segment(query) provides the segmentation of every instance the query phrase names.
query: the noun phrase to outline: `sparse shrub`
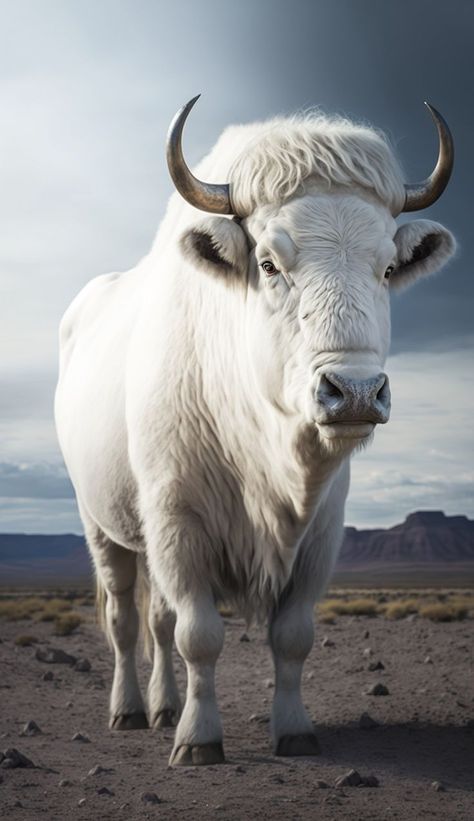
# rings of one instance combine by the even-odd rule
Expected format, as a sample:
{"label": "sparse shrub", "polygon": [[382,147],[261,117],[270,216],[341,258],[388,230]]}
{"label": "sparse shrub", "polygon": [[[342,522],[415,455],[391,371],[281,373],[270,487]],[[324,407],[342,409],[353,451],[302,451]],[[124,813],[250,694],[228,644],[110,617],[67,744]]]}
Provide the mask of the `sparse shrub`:
{"label": "sparse shrub", "polygon": [[70,612],[72,613],[64,613],[56,617],[54,623],[54,633],[59,636],[65,636],[69,635],[82,623],[82,619],[79,614]]}
{"label": "sparse shrub", "polygon": [[318,621],[324,623],[334,623],[337,615],[333,607],[335,599],[329,599],[317,604],[317,611]]}
{"label": "sparse shrub", "polygon": [[9,600],[0,602],[0,617],[10,621],[16,621],[26,619],[32,619],[35,613],[44,607],[44,601],[36,597],[25,597],[25,598]]}
{"label": "sparse shrub", "polygon": [[38,621],[54,621],[58,618],[60,614],[70,611],[72,608],[71,602],[61,599],[56,598],[45,602],[44,601],[42,610],[38,615]]}
{"label": "sparse shrub", "polygon": [[381,608],[386,618],[394,620],[405,618],[407,615],[418,612],[419,608],[419,602],[415,599],[407,599],[409,600],[393,601],[386,604]]}
{"label": "sparse shrub", "polygon": [[85,596],[79,597],[74,601],[74,605],[79,607],[86,606],[92,606],[94,603],[94,598],[92,594],[88,596]]}
{"label": "sparse shrub", "polygon": [[419,608],[419,614],[423,617],[438,622],[446,622],[464,619],[468,613],[467,608],[462,606],[448,603],[435,603],[431,604],[427,604]]}
{"label": "sparse shrub", "polygon": [[449,605],[456,610],[461,609],[459,610],[465,611],[466,616],[472,615],[474,612],[474,596],[453,595],[449,600]]}
{"label": "sparse shrub", "polygon": [[377,602],[373,599],[369,598],[344,599],[336,598],[330,598],[318,605],[318,610],[319,620],[325,623],[330,623],[339,615],[357,615],[376,616],[378,612]]}
{"label": "sparse shrub", "polygon": [[17,636],[14,641],[15,645],[22,647],[28,647],[33,645],[33,644],[38,642],[37,638],[31,635],[26,634],[22,634]]}
{"label": "sparse shrub", "polygon": [[378,609],[377,604],[372,598],[358,598],[345,601],[341,600],[333,600],[331,605],[333,612],[339,615],[360,615],[373,616],[377,615]]}

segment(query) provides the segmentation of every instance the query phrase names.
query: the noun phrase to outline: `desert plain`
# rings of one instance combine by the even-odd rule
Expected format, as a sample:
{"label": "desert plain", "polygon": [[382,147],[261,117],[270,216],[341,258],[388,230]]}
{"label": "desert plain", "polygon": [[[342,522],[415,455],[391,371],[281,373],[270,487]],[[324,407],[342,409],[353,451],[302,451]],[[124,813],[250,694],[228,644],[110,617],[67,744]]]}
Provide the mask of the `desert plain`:
{"label": "desert plain", "polygon": [[[226,821],[328,819],[472,821],[474,817],[474,594],[468,590],[355,590],[332,590],[317,612],[315,644],[303,671],[303,698],[314,722],[321,749],[318,757],[280,758],[273,756],[269,735],[269,719],[273,690],[272,664],[264,627],[247,626],[239,617],[225,611],[226,643],[217,670],[217,690],[224,731],[225,765],[170,769],[167,762],[173,743],[173,729],[120,732],[108,730],[107,711],[113,668],[113,657],[95,620],[92,593],[81,591],[3,592],[0,600],[0,800],[2,818],[53,821],[103,819],[222,819]],[[144,694],[151,666],[139,653],[139,674]],[[183,698],[185,691],[185,668],[176,653],[176,672]],[[53,661],[59,649],[70,657],[68,662]]]}

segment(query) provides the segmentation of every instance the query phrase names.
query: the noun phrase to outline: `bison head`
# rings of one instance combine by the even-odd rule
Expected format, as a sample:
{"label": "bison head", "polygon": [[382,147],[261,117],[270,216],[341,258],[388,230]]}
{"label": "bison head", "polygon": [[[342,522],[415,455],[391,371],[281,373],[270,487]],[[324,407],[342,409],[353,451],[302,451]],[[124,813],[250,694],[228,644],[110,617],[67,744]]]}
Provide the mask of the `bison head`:
{"label": "bison head", "polygon": [[[379,168],[374,173],[374,185],[368,184],[360,170],[347,180],[339,169],[329,184],[319,173],[308,173],[288,196],[264,197],[245,207],[239,200],[239,184],[231,198],[231,186],[200,183],[185,166],[181,150],[181,131],[193,101],[179,113],[170,131],[168,157],[171,172],[179,191],[195,208],[235,216],[210,216],[187,229],[180,243],[184,252],[201,270],[245,291],[244,345],[248,346],[256,388],[284,413],[303,415],[308,423],[316,425],[321,439],[330,448],[337,444],[351,447],[368,440],[377,424],[387,423],[390,412],[390,387],[384,368],[390,341],[389,293],[439,269],[455,250],[454,237],[440,224],[422,219],[398,226],[394,220],[397,213],[426,207],[440,196],[449,179],[453,161],[452,140],[446,122],[430,107],[441,141],[438,165],[429,179],[414,185],[392,184],[391,197],[385,196]],[[344,158],[347,167],[364,165],[360,155],[350,154],[351,142]],[[385,147],[390,172],[394,178],[393,161]],[[373,131],[374,145],[381,137]]]}

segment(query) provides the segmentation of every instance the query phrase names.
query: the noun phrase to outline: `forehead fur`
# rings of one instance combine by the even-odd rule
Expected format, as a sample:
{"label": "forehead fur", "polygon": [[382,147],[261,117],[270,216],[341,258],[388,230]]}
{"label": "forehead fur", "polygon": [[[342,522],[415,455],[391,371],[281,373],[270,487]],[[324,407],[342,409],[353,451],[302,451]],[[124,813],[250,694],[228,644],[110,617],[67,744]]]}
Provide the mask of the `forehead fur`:
{"label": "forehead fur", "polygon": [[268,204],[279,204],[296,194],[304,192],[306,180],[321,185],[323,190],[329,191],[335,186],[360,186],[371,191],[395,213],[401,209],[404,199],[403,176],[399,165],[384,135],[375,129],[340,118],[332,118],[314,112],[228,129],[217,145],[232,161],[227,177],[230,181],[234,205],[239,213],[250,214],[255,208]]}

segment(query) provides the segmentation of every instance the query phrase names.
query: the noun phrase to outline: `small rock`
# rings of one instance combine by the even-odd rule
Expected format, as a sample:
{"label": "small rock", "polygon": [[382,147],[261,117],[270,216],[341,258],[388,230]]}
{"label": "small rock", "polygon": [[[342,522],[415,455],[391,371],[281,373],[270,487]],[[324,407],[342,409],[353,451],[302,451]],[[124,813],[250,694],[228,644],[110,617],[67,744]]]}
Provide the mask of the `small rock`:
{"label": "small rock", "polygon": [[107,788],[108,787],[104,786],[97,789],[97,793],[98,795],[102,795],[113,796],[115,793]]}
{"label": "small rock", "polygon": [[377,777],[372,774],[368,776],[363,778],[362,780],[363,784],[359,786],[363,786],[371,788],[375,788],[379,786],[379,781]]}
{"label": "small rock", "polygon": [[264,685],[267,689],[270,689],[274,687],[274,683],[273,679],[266,679],[265,678]]}
{"label": "small rock", "polygon": [[42,734],[42,731],[35,721],[31,720],[24,725],[23,729],[20,733],[20,736],[31,736],[29,737],[36,736]]}
{"label": "small rock", "polygon": [[95,765],[94,767],[90,769],[87,775],[90,776],[95,776],[106,772],[110,772],[110,769],[105,768],[100,765]]}
{"label": "small rock", "polygon": [[68,779],[65,778],[60,780],[58,786],[61,787],[67,787],[72,786],[72,782]]}
{"label": "small rock", "polygon": [[85,805],[86,803],[86,799],[84,798],[82,798],[78,800],[78,806],[81,807]]}
{"label": "small rock", "polygon": [[48,671],[46,671],[42,676],[42,680],[45,681],[51,681],[54,679],[54,675],[52,671],[50,670]]}
{"label": "small rock", "polygon": [[324,798],[324,803],[332,805],[340,806],[343,802],[342,803],[340,796],[336,794],[338,793],[332,792]]}
{"label": "small rock", "polygon": [[380,670],[384,670],[385,668],[384,664],[380,661],[376,661],[378,662],[373,662],[369,663],[368,668],[368,670],[372,672]]}
{"label": "small rock", "polygon": [[316,787],[319,789],[325,789],[329,788],[329,784],[326,781],[319,779],[317,780],[316,781]]}
{"label": "small rock", "polygon": [[424,664],[433,664],[433,662],[431,656],[427,655],[424,660]]}
{"label": "small rock", "polygon": [[74,666],[74,669],[79,672],[90,672],[91,668],[91,664],[87,658],[79,658],[76,662]]}
{"label": "small rock", "polygon": [[74,665],[76,662],[76,657],[73,656],[60,649],[51,648],[45,649],[37,648],[35,654],[35,658],[40,661],[45,663],[52,664],[58,663],[61,664],[67,664]]}
{"label": "small rock", "polygon": [[85,743],[90,743],[90,740],[88,736],[80,732],[76,732],[73,736],[71,740],[80,742]]}
{"label": "small rock", "polygon": [[338,788],[346,786],[358,786],[362,781],[360,774],[355,769],[351,769],[351,770],[335,779],[335,786]]}
{"label": "small rock", "polygon": [[378,722],[373,719],[366,711],[360,716],[359,723],[359,728],[366,730],[373,729],[380,726]]}
{"label": "small rock", "polygon": [[387,687],[379,682],[369,687],[366,691],[365,691],[367,695],[380,696],[385,696],[389,695],[389,691]]}
{"label": "small rock", "polygon": [[363,650],[363,656],[367,658],[371,656],[373,653],[372,649],[369,647],[368,647]]}
{"label": "small rock", "polygon": [[330,639],[326,635],[321,642],[321,646],[324,647],[333,647],[335,646],[335,642]]}
{"label": "small rock", "polygon": [[13,807],[19,808],[23,808],[23,806],[22,802],[18,799],[14,802]]}
{"label": "small rock", "polygon": [[249,722],[264,724],[269,723],[270,720],[268,716],[260,714],[252,714],[249,718]]}
{"label": "small rock", "polygon": [[370,634],[369,630],[366,630],[363,635],[363,637],[366,641],[370,636]]}
{"label": "small rock", "polygon": [[11,769],[20,767],[23,768],[35,768],[35,764],[28,758],[21,753],[15,748],[6,748],[2,754],[2,760],[0,766],[4,769]]}
{"label": "small rock", "polygon": [[442,782],[438,781],[433,781],[431,785],[431,786],[434,790],[439,792],[442,791],[446,791],[446,787],[445,786]]}
{"label": "small rock", "polygon": [[74,706],[72,701],[68,701],[65,706],[69,709],[73,707]]}
{"label": "small rock", "polygon": [[311,671],[306,674],[306,679],[309,680],[310,680],[314,679],[315,675],[313,671]]}
{"label": "small rock", "polygon": [[234,771],[238,773],[245,773],[246,771],[246,770],[243,766],[239,765],[237,765],[234,767]]}
{"label": "small rock", "polygon": [[244,632],[240,637],[240,642],[250,642],[250,639],[248,635]]}
{"label": "small rock", "polygon": [[146,803],[154,804],[158,804],[162,802],[161,801],[155,792],[144,792],[141,796],[141,800]]}

